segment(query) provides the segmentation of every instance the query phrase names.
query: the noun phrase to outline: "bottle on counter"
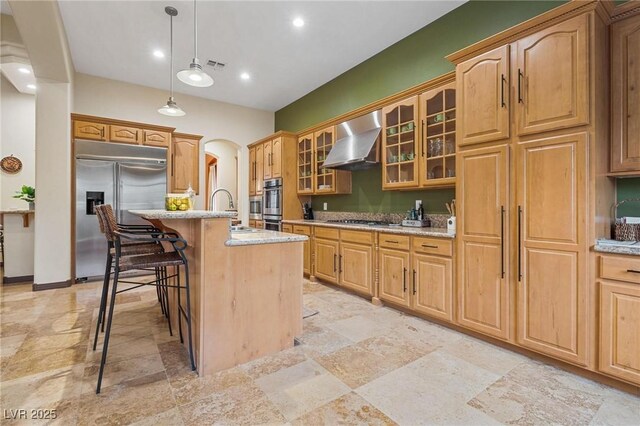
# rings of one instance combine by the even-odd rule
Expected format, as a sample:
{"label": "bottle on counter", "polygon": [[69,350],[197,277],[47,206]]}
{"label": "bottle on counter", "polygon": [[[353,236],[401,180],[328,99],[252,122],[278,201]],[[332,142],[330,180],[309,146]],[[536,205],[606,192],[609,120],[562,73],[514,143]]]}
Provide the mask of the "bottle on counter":
{"label": "bottle on counter", "polygon": [[424,218],[424,211],[422,203],[419,204],[418,213],[418,220],[421,220],[421,222]]}
{"label": "bottle on counter", "polygon": [[189,184],[188,188],[185,192],[185,193],[189,198],[189,210],[191,210],[194,208],[195,200],[195,196],[196,194],[192,187],[190,183]]}

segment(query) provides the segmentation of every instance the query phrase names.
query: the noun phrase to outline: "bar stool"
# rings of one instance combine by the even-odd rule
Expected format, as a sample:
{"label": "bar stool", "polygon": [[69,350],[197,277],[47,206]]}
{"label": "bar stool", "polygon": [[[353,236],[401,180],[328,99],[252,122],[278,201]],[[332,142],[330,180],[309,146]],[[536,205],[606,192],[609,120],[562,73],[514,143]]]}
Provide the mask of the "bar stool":
{"label": "bar stool", "polygon": [[[95,209],[100,229],[107,241],[107,259],[100,304],[96,327],[96,332],[94,337],[93,350],[96,350],[99,331],[104,332],[104,328],[106,312],[106,305],[109,285],[115,253],[115,245],[113,236],[108,234],[106,231],[105,223],[109,220],[116,224],[116,219],[111,205],[101,205],[95,207]],[[123,244],[122,249],[123,256],[150,254],[163,252],[164,250],[161,244],[156,242],[152,243],[142,242],[132,242]],[[149,225],[131,225],[117,224],[118,229],[128,230],[135,233],[146,234],[160,233],[161,231],[154,227]],[[162,287],[158,285],[158,299],[163,313],[169,320],[170,335],[172,335],[168,305],[168,298],[166,290],[162,293]],[[155,273],[158,280],[167,272],[156,268]],[[137,282],[127,281],[128,283],[137,284]]]}
{"label": "bar stool", "polygon": [[[145,285],[163,286],[167,288],[175,288],[177,295],[178,318],[180,341],[184,343],[182,328],[182,317],[186,319],[187,329],[189,354],[192,370],[196,369],[193,351],[190,302],[189,269],[187,259],[184,252],[187,247],[186,241],[175,233],[161,232],[144,234],[118,229],[115,219],[103,216],[106,237],[113,239],[115,249],[113,286],[111,292],[109,311],[107,319],[103,349],[96,390],[96,394],[100,393],[102,378],[107,357],[109,340],[114,310],[116,295],[123,292]],[[121,272],[136,270],[145,270],[169,267],[175,267],[175,273],[152,281],[141,283],[133,287],[118,290],[118,283],[123,282],[119,278]],[[145,243],[169,243],[174,250],[159,253],[123,256],[123,244],[132,242]],[[181,303],[181,292],[184,288],[186,295],[186,306],[184,309]],[[185,284],[181,285],[180,267],[184,266],[185,278]],[[168,284],[169,278],[176,278],[176,285]]]}

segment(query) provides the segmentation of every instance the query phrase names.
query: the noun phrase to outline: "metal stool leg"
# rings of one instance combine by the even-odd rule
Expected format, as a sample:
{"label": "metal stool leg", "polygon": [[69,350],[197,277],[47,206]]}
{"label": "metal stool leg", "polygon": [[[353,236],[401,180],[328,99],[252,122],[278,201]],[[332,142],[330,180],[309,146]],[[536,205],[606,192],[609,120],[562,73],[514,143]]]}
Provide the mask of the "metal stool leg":
{"label": "metal stool leg", "polygon": [[172,330],[170,310],[168,291],[168,287],[167,268],[164,266],[161,270],[161,274],[163,286],[163,296],[165,301],[166,307],[166,317],[167,317],[170,336],[173,336]]}
{"label": "metal stool leg", "polygon": [[106,329],[100,366],[99,373],[96,390],[96,394],[99,394],[101,389],[101,384],[104,371],[104,366],[106,362],[109,340],[113,317],[115,303],[117,290],[117,286],[119,277],[119,270],[118,265],[119,259],[116,257],[115,261],[116,265],[114,273],[114,278],[112,292],[110,302],[110,306]]}
{"label": "metal stool leg", "polygon": [[110,253],[110,246],[107,255],[107,259],[104,279],[100,304],[98,316],[97,321],[96,330],[94,338],[93,349],[95,351],[97,346],[98,334],[102,325],[102,331],[104,331],[104,314],[106,310],[106,306],[108,294],[108,290],[110,279],[112,264],[112,257]]}
{"label": "metal stool leg", "polygon": [[[196,369],[194,358],[192,340],[191,314],[190,303],[190,297],[189,274],[188,263],[185,262],[184,266],[185,270],[185,275],[186,299],[186,311],[185,315],[187,320],[189,352],[192,370]],[[181,307],[178,308],[181,309]]]}
{"label": "metal stool leg", "polygon": [[180,314],[181,304],[181,294],[180,281],[181,283],[180,276],[180,267],[176,266],[176,271],[177,289],[176,287],[177,295],[178,316],[177,317],[178,321],[180,341],[182,343],[184,343],[182,328],[181,323],[182,325],[182,318]]}

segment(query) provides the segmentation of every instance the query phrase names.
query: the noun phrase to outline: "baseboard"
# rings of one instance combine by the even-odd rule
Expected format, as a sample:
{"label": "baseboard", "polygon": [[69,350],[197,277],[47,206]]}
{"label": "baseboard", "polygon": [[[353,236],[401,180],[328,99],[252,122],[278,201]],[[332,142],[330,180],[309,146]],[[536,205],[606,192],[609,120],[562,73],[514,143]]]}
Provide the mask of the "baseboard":
{"label": "baseboard", "polygon": [[71,280],[67,280],[65,281],[48,283],[40,284],[33,284],[32,289],[34,291],[38,291],[54,289],[70,287],[72,284]]}
{"label": "baseboard", "polygon": [[28,276],[4,277],[2,283],[4,284],[33,283],[34,276],[32,275],[26,275]]}

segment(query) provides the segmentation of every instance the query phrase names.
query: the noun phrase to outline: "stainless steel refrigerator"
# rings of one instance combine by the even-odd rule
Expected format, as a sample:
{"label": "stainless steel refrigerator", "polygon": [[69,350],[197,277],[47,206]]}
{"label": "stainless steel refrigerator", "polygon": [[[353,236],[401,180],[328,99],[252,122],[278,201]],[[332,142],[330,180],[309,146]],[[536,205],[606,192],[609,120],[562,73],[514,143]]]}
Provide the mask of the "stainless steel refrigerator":
{"label": "stainless steel refrigerator", "polygon": [[75,145],[75,159],[76,181],[75,191],[76,209],[76,278],[80,280],[104,275],[107,245],[104,235],[100,231],[95,211],[95,205],[111,204],[116,214],[118,222],[127,224],[148,223],[142,219],[127,212],[133,209],[164,209],[164,197],[167,191],[167,174],[166,164],[167,152],[165,148],[76,140]]}

